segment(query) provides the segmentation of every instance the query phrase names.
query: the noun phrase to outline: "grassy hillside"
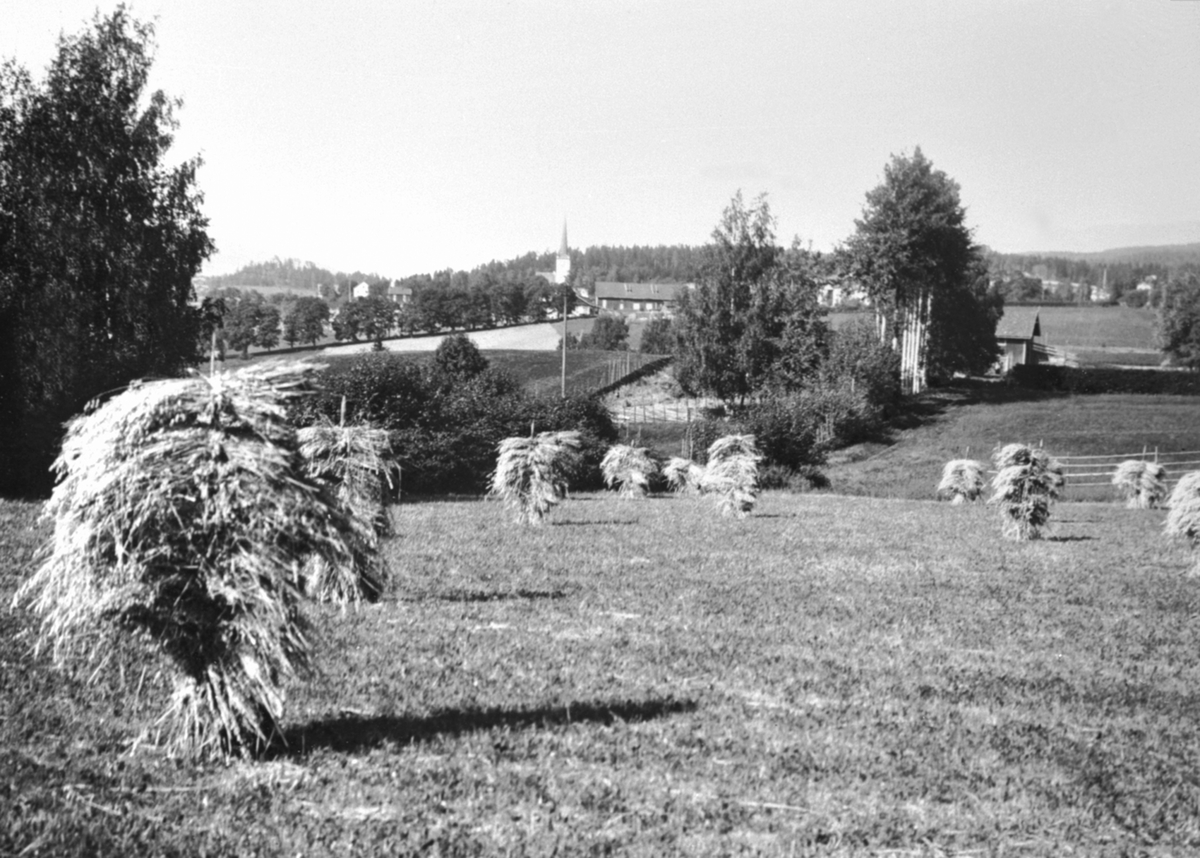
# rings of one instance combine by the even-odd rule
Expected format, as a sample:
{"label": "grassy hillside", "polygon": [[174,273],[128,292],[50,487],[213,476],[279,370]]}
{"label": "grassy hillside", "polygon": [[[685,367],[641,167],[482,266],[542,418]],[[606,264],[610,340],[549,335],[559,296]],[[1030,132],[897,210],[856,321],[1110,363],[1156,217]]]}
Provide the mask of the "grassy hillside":
{"label": "grassy hillside", "polygon": [[[889,443],[866,444],[833,455],[828,472],[834,492],[919,499],[931,499],[946,460],[966,456],[987,460],[997,445],[1017,442],[1043,445],[1054,455],[1064,457],[1103,456],[1157,452],[1164,461],[1195,461],[1199,456],[1182,457],[1176,454],[1200,450],[1200,423],[1195,419],[1200,405],[1195,397],[1127,395],[1074,396],[1028,391],[999,384],[933,391],[914,404]],[[1100,500],[1116,498],[1109,486],[1083,489],[1072,483],[1105,481],[1102,476],[1069,480],[1065,498]],[[1095,468],[1073,467],[1076,472],[1094,472]],[[1107,460],[1109,468],[1118,460]]]}
{"label": "grassy hillside", "polygon": [[[1160,538],[1161,513],[1095,505],[1058,506],[1051,540],[1022,544],[1003,541],[992,509],[906,501],[770,494],[744,523],[718,518],[703,499],[618,500],[596,494],[573,498],[540,530],[515,530],[500,504],[476,500],[400,506],[388,556],[397,576],[383,603],[346,614],[315,609],[323,676],[291,691],[284,730],[291,746],[267,762],[203,765],[165,760],[151,743],[130,753],[130,737],[153,717],[156,705],[132,703],[132,688],[157,689],[144,660],[107,673],[98,692],[57,674],[27,652],[29,616],[0,613],[0,853],[128,855],[595,854],[934,855],[1191,854],[1200,848],[1200,666],[1200,583],[1185,576],[1187,549]],[[30,558],[32,508],[4,505],[0,595],[6,602]]]}

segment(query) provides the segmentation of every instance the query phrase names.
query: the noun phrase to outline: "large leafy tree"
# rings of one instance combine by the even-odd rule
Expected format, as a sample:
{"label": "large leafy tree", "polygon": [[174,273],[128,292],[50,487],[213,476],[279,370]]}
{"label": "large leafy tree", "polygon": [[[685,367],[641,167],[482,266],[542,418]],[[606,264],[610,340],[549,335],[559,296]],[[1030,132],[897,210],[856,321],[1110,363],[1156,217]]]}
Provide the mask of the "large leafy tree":
{"label": "large leafy tree", "polygon": [[726,208],[705,249],[700,277],[695,290],[684,290],[678,299],[675,329],[675,373],[684,389],[710,393],[726,401],[738,400],[769,385],[798,386],[817,361],[827,327],[816,299],[816,286],[808,254],[795,243],[789,251],[775,245],[775,222],[764,194],[747,206],[739,191]]}
{"label": "large leafy tree", "polygon": [[153,55],[153,28],[130,17],[122,6],[73,37],[61,37],[44,80],[37,83],[13,61],[0,67],[0,492],[44,492],[50,485],[49,465],[62,438],[62,423],[94,398],[120,388],[135,378],[176,374],[198,359],[200,312],[191,308],[192,278],[213,249],[195,182],[199,157],[171,166],[164,163],[177,124],[173,113],[181,104],[158,91],[146,92]]}
{"label": "large leafy tree", "polygon": [[295,300],[283,315],[283,331],[285,340],[291,345],[297,342],[307,342],[313,345],[324,335],[325,324],[329,321],[330,314],[329,305],[318,297],[306,296]]}
{"label": "large leafy tree", "polygon": [[876,310],[881,339],[890,342],[901,355],[902,387],[915,392],[924,388],[928,375],[985,370],[996,356],[995,326],[1002,312],[1002,297],[986,289],[981,250],[973,241],[960,200],[958,184],[933,166],[918,147],[911,156],[894,156],[884,171],[884,182],[867,193],[863,214],[842,253],[848,275],[866,287]]}
{"label": "large leafy tree", "polygon": [[1177,365],[1200,371],[1200,279],[1194,274],[1189,274],[1182,278],[1174,280],[1168,285],[1158,316],[1158,332],[1162,349]]}
{"label": "large leafy tree", "polygon": [[243,358],[248,358],[250,346],[266,349],[274,348],[278,344],[280,336],[280,314],[278,308],[260,300],[244,299],[233,305],[226,314],[223,320],[223,336],[225,344],[230,348],[242,353]]}

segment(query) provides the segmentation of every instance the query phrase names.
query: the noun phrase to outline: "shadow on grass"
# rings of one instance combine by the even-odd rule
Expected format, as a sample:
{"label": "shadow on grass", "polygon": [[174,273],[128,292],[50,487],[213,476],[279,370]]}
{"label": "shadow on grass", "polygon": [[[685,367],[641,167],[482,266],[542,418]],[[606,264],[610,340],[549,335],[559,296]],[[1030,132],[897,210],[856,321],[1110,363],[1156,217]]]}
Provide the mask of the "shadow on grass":
{"label": "shadow on grass", "polygon": [[559,527],[568,526],[622,525],[634,525],[638,523],[636,520],[619,520],[615,519],[607,520],[603,520],[580,521],[558,521],[550,522],[551,526]]}
{"label": "shadow on grass", "polygon": [[457,590],[410,595],[401,597],[396,601],[407,602],[442,601],[468,603],[520,600],[562,599],[570,595],[569,591],[561,589],[543,590],[522,588],[514,590]]}
{"label": "shadow on grass", "polygon": [[977,404],[998,404],[1049,400],[1066,398],[1066,392],[1038,390],[1004,382],[981,379],[956,379],[953,383],[942,387],[932,387],[919,396],[905,398],[897,406],[890,420],[875,437],[867,439],[882,443],[894,441],[896,432],[918,428],[937,419],[952,408]]}
{"label": "shadow on grass", "polygon": [[519,729],[559,726],[574,723],[612,724],[617,721],[640,722],[695,711],[697,707],[695,701],[669,698],[647,700],[587,701],[564,705],[529,708],[443,709],[425,717],[390,716],[363,717],[349,714],[296,726],[283,731],[283,743],[275,747],[267,756],[302,758],[315,749],[322,748],[344,753],[373,748],[388,743],[402,745],[439,736],[453,736],[496,728]]}
{"label": "shadow on grass", "polygon": [[1092,541],[1097,537],[1080,535],[1072,536],[1055,536],[1046,536],[1044,541],[1053,542],[1069,542]]}

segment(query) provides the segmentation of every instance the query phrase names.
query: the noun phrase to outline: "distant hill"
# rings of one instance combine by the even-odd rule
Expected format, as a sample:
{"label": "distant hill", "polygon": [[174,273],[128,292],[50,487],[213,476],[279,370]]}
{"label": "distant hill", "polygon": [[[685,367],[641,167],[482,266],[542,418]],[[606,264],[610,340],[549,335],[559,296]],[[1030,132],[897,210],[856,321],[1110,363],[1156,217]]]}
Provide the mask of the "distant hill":
{"label": "distant hill", "polygon": [[1011,255],[1029,257],[1055,258],[1112,264],[1117,263],[1127,263],[1135,265],[1156,265],[1173,268],[1187,264],[1200,265],[1200,242],[1155,246],[1135,246],[1109,249],[1101,251],[1085,252],[1062,251],[1016,254]]}

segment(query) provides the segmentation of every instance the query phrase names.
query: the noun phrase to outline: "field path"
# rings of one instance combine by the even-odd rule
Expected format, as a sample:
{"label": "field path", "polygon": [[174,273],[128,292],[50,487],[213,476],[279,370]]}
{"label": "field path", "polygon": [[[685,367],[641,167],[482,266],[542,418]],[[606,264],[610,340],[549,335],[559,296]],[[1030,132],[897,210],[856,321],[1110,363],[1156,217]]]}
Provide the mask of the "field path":
{"label": "field path", "polygon": [[[466,332],[480,350],[521,350],[554,351],[557,347],[561,332],[561,322],[555,325],[550,323],[480,331]],[[444,334],[385,341],[386,350],[400,352],[425,352],[434,351],[444,338],[454,332]],[[371,351],[374,343],[366,342],[328,347],[322,350],[323,355],[344,355]]]}

